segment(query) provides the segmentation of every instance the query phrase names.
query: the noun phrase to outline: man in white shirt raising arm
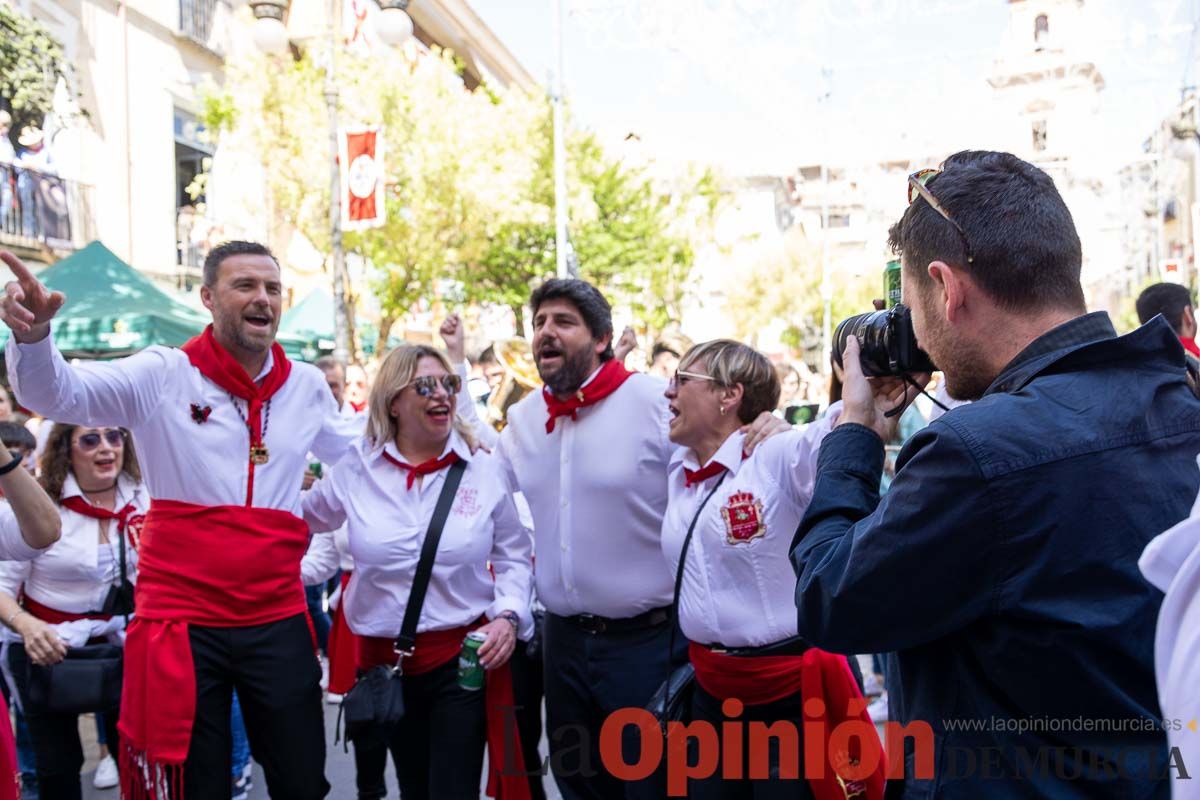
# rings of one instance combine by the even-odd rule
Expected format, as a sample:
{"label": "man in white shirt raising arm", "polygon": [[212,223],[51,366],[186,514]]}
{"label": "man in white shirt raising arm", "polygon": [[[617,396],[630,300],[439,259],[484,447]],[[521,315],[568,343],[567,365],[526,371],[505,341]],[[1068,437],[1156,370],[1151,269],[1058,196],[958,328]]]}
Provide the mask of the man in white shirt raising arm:
{"label": "man in white shirt raising arm", "polygon": [[300,479],[310,450],[326,462],[337,462],[356,435],[354,424],[340,415],[319,370],[289,361],[275,339],[281,308],[281,270],[268,248],[252,242],[230,242],[214,248],[206,259],[201,297],[214,323],[180,349],[153,346],[117,362],[68,365],[52,342],[50,322],[66,298],[45,288],[12,253],[0,254],[15,276],[0,302],[0,317],[13,331],[6,353],[10,382],[22,403],[48,418],[77,424],[121,426],[132,430],[152,500],[140,543],[136,617],[128,632],[120,725],[123,798],[229,796],[231,692],[237,688],[255,758],[262,764],[271,796],[300,800],[323,798],[330,788],[324,777],[325,743],[317,661],[298,569],[310,536],[299,512]]}

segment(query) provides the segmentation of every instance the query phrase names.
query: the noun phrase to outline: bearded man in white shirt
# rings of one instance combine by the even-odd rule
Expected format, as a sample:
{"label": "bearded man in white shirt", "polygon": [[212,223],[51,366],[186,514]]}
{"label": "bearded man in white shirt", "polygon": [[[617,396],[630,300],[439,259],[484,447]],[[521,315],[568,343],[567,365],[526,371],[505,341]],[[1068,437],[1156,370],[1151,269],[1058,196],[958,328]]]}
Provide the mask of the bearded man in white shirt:
{"label": "bearded man in white shirt", "polygon": [[[509,408],[507,426],[498,439],[498,451],[513,489],[524,493],[534,518],[536,591],[547,612],[544,635],[547,723],[551,767],[564,798],[665,797],[665,781],[661,770],[647,780],[624,784],[605,770],[600,755],[600,730],[607,716],[621,708],[644,707],[674,666],[687,660],[684,644],[669,652],[673,578],[661,555],[660,538],[667,497],[668,467],[674,448],[668,437],[670,415],[661,379],[627,371],[613,353],[611,306],[598,289],[579,279],[551,279],[532,293],[533,334],[532,351],[545,387]],[[747,448],[751,450],[764,436],[789,427],[767,413],[748,427]],[[637,763],[640,745],[635,727],[626,727],[623,742],[626,763]],[[461,336],[446,338],[452,362],[463,364]],[[460,413],[474,417],[473,403],[459,402]]]}
{"label": "bearded man in white shirt", "polygon": [[324,724],[319,685],[320,673],[298,573],[309,530],[298,516],[300,483],[309,450],[326,462],[338,461],[356,436],[356,426],[339,413],[320,370],[289,361],[275,339],[283,293],[280,266],[267,248],[252,242],[230,242],[214,248],[206,259],[201,297],[214,323],[180,349],[153,346],[120,361],[68,365],[50,338],[50,323],[66,298],[48,290],[11,253],[0,253],[18,280],[6,285],[0,316],[13,332],[6,351],[10,381],[22,403],[49,418],[74,424],[130,428],[139,451],[152,501],[140,541],[136,617],[128,632],[120,723],[122,795],[129,798],[229,796],[231,693],[236,687],[255,757],[263,766],[271,796],[310,800],[326,796]]}

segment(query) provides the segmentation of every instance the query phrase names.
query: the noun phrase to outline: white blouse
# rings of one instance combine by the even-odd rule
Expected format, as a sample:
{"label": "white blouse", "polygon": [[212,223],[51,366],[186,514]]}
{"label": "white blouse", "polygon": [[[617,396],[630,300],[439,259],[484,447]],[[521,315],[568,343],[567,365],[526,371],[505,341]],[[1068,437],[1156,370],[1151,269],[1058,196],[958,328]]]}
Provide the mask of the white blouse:
{"label": "white blouse", "polygon": [[[826,416],[802,429],[779,434],[761,442],[750,457],[743,459],[744,433],[734,432],[711,459],[727,467],[727,474],[700,514],[686,559],[678,612],[682,631],[693,642],[738,647],[756,647],[780,641],[797,635],[797,613],[794,600],[796,579],[789,557],[789,548],[812,495],[819,445],[841,411],[838,405]],[[663,526],[662,551],[674,577],[686,533],[702,500],[716,487],[719,475],[687,488],[684,469],[700,469],[690,448],[678,448],[670,468],[669,502]]]}
{"label": "white blouse", "polygon": [[[398,461],[405,461],[390,441],[382,448],[372,448],[365,438],[302,498],[303,515],[314,533],[327,532],[347,524],[349,550],[356,565],[343,602],[348,626],[357,635],[391,637],[398,635],[424,539],[448,469],[426,475],[409,490],[406,472],[384,458],[385,451]],[[531,634],[532,537],[529,530],[521,524],[498,459],[483,450],[474,454],[457,433],[452,433],[442,456],[452,451],[468,463],[444,528],[417,632],[444,630],[468,624],[485,614],[492,619],[509,609],[520,618],[519,636],[526,640]]]}
{"label": "white blouse", "polygon": [[[58,541],[29,561],[0,561],[0,590],[16,598],[24,586],[24,593],[37,602],[59,611],[78,614],[99,611],[112,586],[117,584],[120,559],[116,520],[108,521],[108,544],[100,543],[101,520],[59,506],[62,522],[62,535]],[[121,474],[117,488],[116,511],[132,501],[135,509],[128,525],[137,533],[149,505],[149,497],[143,485]],[[137,552],[126,538],[126,574],[131,582],[136,582]],[[83,496],[74,477],[69,474],[63,486],[62,497]],[[109,551],[108,569],[100,576],[102,548]]]}

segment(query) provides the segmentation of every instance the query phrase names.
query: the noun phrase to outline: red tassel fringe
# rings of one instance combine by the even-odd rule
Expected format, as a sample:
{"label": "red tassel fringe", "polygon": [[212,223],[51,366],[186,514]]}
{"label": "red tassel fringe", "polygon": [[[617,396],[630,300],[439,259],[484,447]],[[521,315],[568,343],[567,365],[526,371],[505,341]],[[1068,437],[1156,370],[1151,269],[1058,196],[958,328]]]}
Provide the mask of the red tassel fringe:
{"label": "red tassel fringe", "polygon": [[184,800],[184,764],[162,764],[148,761],[144,753],[135,752],[127,743],[123,742],[120,747],[120,797],[124,800]]}

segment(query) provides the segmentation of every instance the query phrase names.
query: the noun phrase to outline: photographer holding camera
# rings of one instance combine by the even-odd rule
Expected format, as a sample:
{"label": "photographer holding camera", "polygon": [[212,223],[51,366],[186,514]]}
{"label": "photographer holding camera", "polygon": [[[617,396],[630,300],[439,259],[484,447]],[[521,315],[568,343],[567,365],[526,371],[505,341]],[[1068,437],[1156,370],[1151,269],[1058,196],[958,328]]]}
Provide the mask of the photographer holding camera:
{"label": "photographer holding camera", "polygon": [[[895,423],[886,414],[911,398],[896,368],[896,324],[886,336],[844,337],[844,411],[820,450],[814,496],[792,544],[800,634],[817,647],[841,653],[890,652],[887,674],[892,719],[904,725],[922,720],[933,729],[932,753],[905,738],[905,780],[889,784],[888,797],[957,798],[1013,796],[1017,779],[1022,797],[1168,797],[1168,777],[1198,768],[1167,748],[1155,692],[1152,639],[1162,595],[1140,576],[1136,561],[1149,540],[1187,515],[1199,484],[1200,404],[1187,386],[1182,345],[1161,318],[1118,338],[1105,312],[1087,313],[1080,281],[1081,248],[1071,215],[1048,174],[1008,153],[967,151],[909,178],[909,207],[890,232],[890,244],[902,257],[903,281],[915,339],[944,373],[951,397],[976,401],[944,415],[913,437],[901,451],[889,493],[880,501],[878,488],[886,441]],[[934,757],[933,775],[915,776],[919,756]]]}

